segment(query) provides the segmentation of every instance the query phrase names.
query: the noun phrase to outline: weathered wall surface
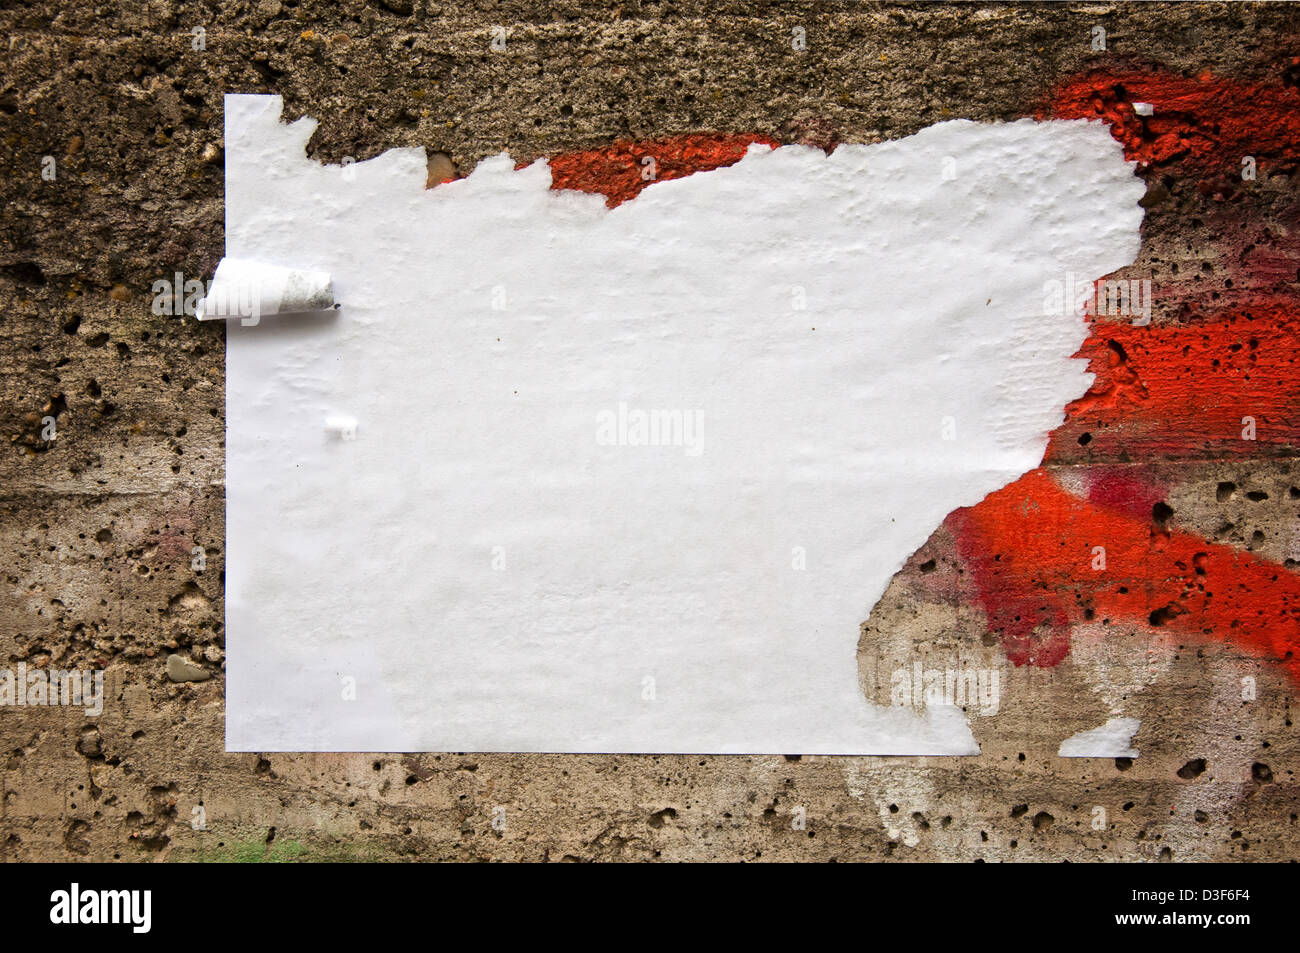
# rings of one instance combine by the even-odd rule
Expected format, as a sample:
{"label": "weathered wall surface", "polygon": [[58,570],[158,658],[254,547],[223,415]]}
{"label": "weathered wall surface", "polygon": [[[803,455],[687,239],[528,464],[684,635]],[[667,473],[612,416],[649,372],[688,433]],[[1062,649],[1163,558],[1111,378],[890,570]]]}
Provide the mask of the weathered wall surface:
{"label": "weathered wall surface", "polygon": [[[152,3],[17,4],[0,13],[7,38],[0,92],[4,211],[0,237],[0,527],[0,667],[105,667],[108,692],[100,718],[67,708],[0,708],[0,854],[7,859],[1148,859],[1293,859],[1300,841],[1296,791],[1300,560],[1296,329],[1300,306],[1296,175],[1300,144],[1300,10],[1283,5],[1014,5],[439,3],[428,0]],[[860,655],[863,689],[883,701],[898,666],[1002,665],[999,711],[970,719],[984,752],[977,758],[663,757],[420,754],[230,755],[223,752],[223,328],[151,312],[156,279],[209,277],[222,251],[222,95],[228,91],[281,93],[288,114],[320,118],[312,154],[331,163],[416,144],[429,150],[431,184],[507,148],[518,159],[574,153],[570,185],[618,179],[591,150],[706,131],[828,146],[902,136],[944,118],[1106,117],[1149,183],[1141,257],[1119,277],[1153,282],[1152,325],[1100,318],[1086,350],[1099,381],[1071,408],[1040,470],[945,523],[901,572],[863,630]],[[1140,720],[1137,759],[1058,759],[1059,742],[1119,714]],[[174,682],[165,669],[169,654],[187,656],[209,679]],[[1107,29],[1107,50],[1092,49],[1093,27]],[[1107,569],[1093,568],[1095,546],[1106,547]],[[1154,103],[1152,117],[1136,117],[1132,102]],[[192,569],[194,546],[206,550],[206,569]],[[201,805],[207,830],[189,823]]]}

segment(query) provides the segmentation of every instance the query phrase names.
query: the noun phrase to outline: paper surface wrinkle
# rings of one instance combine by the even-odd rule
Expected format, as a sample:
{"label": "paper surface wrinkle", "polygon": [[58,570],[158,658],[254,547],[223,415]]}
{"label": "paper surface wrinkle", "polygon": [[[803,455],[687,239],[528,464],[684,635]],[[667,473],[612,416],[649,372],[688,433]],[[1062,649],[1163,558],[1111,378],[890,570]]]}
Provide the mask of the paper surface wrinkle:
{"label": "paper surface wrinkle", "polygon": [[1143,185],[1101,123],[943,123],[898,141],[866,146],[757,148],[733,166],[657,183],[612,210],[600,196],[553,190],[544,160],[518,170],[506,154],[484,160],[467,178],[426,190],[423,150],[401,149],[345,167],[319,165],[302,152],[314,122],[281,123],[278,97],[230,96],[226,99],[227,256],[330,274],[341,310],[316,321],[227,326],[227,747],[232,750],[377,750],[970,754],[978,750],[961,710],[917,712],[864,696],[858,680],[858,629],[898,569],[954,508],[971,505],[1040,463],[1049,433],[1092,381],[1076,352],[1089,331],[1081,314],[1044,314],[1043,283],[1073,273],[1090,281],[1131,262],[1138,251]]}

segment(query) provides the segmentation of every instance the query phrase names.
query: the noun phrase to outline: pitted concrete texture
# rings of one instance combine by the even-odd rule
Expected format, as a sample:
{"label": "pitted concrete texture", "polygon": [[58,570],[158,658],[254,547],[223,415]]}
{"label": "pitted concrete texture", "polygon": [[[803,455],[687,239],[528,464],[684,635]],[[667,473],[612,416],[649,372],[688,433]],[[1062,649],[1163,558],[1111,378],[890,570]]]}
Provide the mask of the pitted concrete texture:
{"label": "pitted concrete texture", "polygon": [[[4,213],[0,228],[0,531],[0,667],[104,667],[107,685],[102,716],[70,708],[0,708],[0,855],[9,860],[643,860],[1284,860],[1298,855],[1296,684],[1284,668],[1225,639],[1186,639],[1161,624],[1102,619],[1074,629],[1070,654],[1055,667],[1010,666],[947,523],[907,564],[863,628],[859,669],[864,692],[884,703],[893,670],[916,663],[1000,665],[1004,680],[997,712],[970,716],[982,755],[969,758],[902,758],[224,753],[223,615],[224,327],[152,314],[154,281],[209,278],[223,250],[222,94],[269,91],[284,96],[287,118],[308,114],[321,122],[308,150],[322,161],[363,160],[395,146],[425,146],[434,185],[505,149],[518,160],[695,132],[745,133],[822,146],[901,137],[942,119],[1007,120],[1041,112],[1054,85],[1091,70],[1219,76],[1295,89],[1300,10],[1285,4],[977,4],[434,2],[430,0],[88,3],[19,3],[0,12],[8,41],[0,83]],[[1286,440],[1232,458],[1213,449],[1102,461],[1099,446],[1068,430],[1073,456],[1049,468],[1065,484],[1103,464],[1125,465],[1162,491],[1153,533],[1169,523],[1295,572],[1300,477]],[[1295,230],[1295,160],[1275,162],[1231,217],[1222,195],[1169,167],[1151,174],[1141,256],[1124,277],[1195,276],[1197,296],[1252,288],[1295,295],[1294,245],[1283,247],[1269,272],[1233,270],[1228,229],[1285,237]],[[1101,726],[1115,709],[1140,720],[1134,759],[1060,759],[1056,749],[1070,735]],[[1107,51],[1091,49],[1096,25],[1107,29]],[[1178,316],[1163,304],[1152,323],[1167,326]]]}

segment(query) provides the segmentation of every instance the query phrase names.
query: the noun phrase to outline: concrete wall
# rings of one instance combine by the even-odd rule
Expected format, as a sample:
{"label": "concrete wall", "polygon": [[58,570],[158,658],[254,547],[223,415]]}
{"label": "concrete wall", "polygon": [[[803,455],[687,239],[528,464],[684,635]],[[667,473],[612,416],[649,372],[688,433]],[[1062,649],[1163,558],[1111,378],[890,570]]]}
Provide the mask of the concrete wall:
{"label": "concrete wall", "polygon": [[[1288,859],[1296,855],[1296,646],[1300,641],[1296,372],[1300,9],[1268,4],[887,5],[811,3],[437,3],[430,0],[222,3],[156,1],[17,5],[0,12],[8,41],[0,83],[4,213],[0,223],[0,425],[10,438],[0,466],[0,651],[6,667],[105,667],[106,707],[97,719],[68,708],[0,708],[0,852],[7,860],[373,859]],[[1104,116],[1149,181],[1141,257],[1119,277],[1153,281],[1152,325],[1100,320],[1087,348],[1099,385],[1070,409],[1040,471],[946,522],[898,575],[862,632],[859,672],[874,698],[899,666],[961,662],[1004,666],[999,712],[970,719],[984,752],[977,758],[672,757],[421,754],[229,755],[223,752],[223,327],[152,314],[152,284],[162,277],[208,278],[222,251],[222,97],[227,91],[281,93],[288,113],[322,120],[310,151],[330,163],[415,144],[429,149],[431,185],[505,148],[521,160],[706,131],[828,146],[901,137],[946,117]],[[1120,712],[1140,720],[1137,759],[1058,759],[1059,742]],[[207,680],[176,681],[168,656],[187,656]],[[1101,545],[1112,559],[1105,574],[1075,557]],[[490,49],[495,26],[507,27],[505,51]],[[1091,49],[1096,25],[1107,29],[1107,50]],[[1157,105],[1147,122],[1132,112],[1141,100]],[[807,49],[792,49],[793,28],[806,30]],[[206,551],[206,569],[192,570],[193,547]],[[1243,157],[1256,159],[1256,178],[1242,179]]]}

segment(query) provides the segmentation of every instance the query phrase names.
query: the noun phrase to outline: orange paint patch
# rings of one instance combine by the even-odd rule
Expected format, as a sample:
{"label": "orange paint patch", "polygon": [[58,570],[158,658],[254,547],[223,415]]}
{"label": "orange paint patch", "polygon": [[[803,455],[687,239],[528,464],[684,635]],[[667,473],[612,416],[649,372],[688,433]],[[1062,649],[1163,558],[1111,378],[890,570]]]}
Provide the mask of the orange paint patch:
{"label": "orange paint patch", "polygon": [[[1252,155],[1263,170],[1272,160],[1293,169],[1300,154],[1300,89],[1280,83],[1247,82],[1209,76],[1191,78],[1156,72],[1133,72],[1118,74],[1093,73],[1070,80],[1052,94],[1049,106],[1037,117],[1105,119],[1128,158],[1152,165],[1180,161],[1203,171],[1219,170],[1240,176],[1242,157]],[[1151,103],[1152,116],[1139,116],[1134,109],[1134,103]]]}
{"label": "orange paint patch", "polygon": [[605,148],[558,155],[549,159],[553,189],[567,189],[604,195],[611,208],[631,199],[652,184],[734,164],[744,157],[749,145],[756,143],[777,146],[776,141],[755,135],[694,134],[643,143],[620,142]]}

